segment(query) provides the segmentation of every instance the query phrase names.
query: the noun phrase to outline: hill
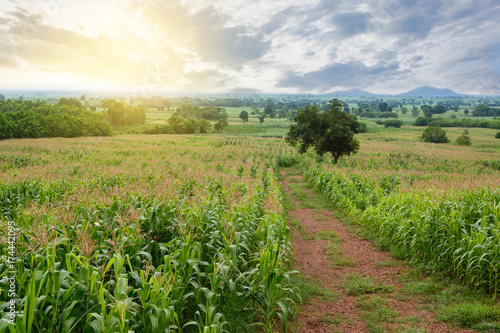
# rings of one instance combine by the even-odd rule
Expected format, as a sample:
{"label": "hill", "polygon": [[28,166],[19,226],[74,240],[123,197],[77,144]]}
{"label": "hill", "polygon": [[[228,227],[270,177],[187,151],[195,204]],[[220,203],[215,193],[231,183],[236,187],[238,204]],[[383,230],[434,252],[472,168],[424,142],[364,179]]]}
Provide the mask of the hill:
{"label": "hill", "polygon": [[370,93],[370,92],[358,89],[348,89],[350,90],[336,91],[328,94],[326,95],[333,96],[341,96],[354,97],[358,97],[373,96],[376,94]]}
{"label": "hill", "polygon": [[450,89],[442,89],[429,86],[425,85],[427,86],[422,86],[404,93],[395,95],[401,97],[419,97],[417,96],[426,97],[460,97],[464,95],[457,93]]}

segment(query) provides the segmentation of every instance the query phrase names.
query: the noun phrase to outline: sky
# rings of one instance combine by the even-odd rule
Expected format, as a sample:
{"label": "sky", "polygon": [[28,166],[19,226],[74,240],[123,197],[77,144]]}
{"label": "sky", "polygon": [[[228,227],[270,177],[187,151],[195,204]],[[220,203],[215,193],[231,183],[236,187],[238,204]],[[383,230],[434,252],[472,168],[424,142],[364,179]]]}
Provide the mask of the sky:
{"label": "sky", "polygon": [[356,88],[376,93],[393,94],[407,91],[423,85],[447,88],[466,94],[500,95],[500,0],[299,0],[0,0],[0,90],[28,89],[33,90],[125,90],[137,95],[158,92],[259,93],[325,93]]}

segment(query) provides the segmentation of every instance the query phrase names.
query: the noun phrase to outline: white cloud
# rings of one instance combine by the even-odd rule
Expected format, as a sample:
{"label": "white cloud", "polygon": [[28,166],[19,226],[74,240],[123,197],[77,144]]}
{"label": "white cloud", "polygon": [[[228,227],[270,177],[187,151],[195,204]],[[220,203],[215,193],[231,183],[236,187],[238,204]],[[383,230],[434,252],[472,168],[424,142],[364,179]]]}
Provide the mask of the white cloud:
{"label": "white cloud", "polygon": [[[399,92],[425,84],[451,88],[464,93],[499,93],[500,69],[497,36],[499,29],[500,4],[495,0],[485,0],[479,5],[471,0],[389,0],[343,1],[315,0],[300,1],[278,0],[158,0],[54,1],[61,4],[51,9],[40,7],[40,1],[26,0],[24,9],[19,7],[19,2],[0,0],[0,75],[18,73],[15,82],[21,83],[27,70],[35,72],[39,78],[45,71],[52,82],[63,80],[106,82],[123,85],[198,91],[228,91],[234,89],[254,89],[271,92],[323,92],[340,88],[362,88],[378,92]],[[7,81],[0,82],[0,88],[8,88]]]}

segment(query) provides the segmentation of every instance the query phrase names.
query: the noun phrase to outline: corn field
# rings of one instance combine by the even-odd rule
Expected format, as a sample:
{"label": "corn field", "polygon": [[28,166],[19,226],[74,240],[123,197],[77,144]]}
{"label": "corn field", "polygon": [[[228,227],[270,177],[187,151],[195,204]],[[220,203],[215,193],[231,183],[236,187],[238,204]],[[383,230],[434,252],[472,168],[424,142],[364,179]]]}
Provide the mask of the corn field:
{"label": "corn field", "polygon": [[[16,140],[2,142],[0,146],[0,213],[2,233],[0,241],[0,295],[1,307],[0,332],[218,332],[273,331],[280,326],[284,332],[294,316],[296,293],[290,282],[292,254],[290,231],[284,220],[281,194],[276,175],[276,168],[297,162],[295,154],[278,140],[235,137],[167,136],[125,136],[111,138]],[[13,250],[6,235],[13,235],[15,239]],[[19,313],[10,318],[11,308]]]}
{"label": "corn field", "polygon": [[383,235],[391,238],[393,242],[406,249],[412,258],[425,263],[436,271],[443,271],[473,287],[487,290],[495,298],[500,288],[500,174],[493,163],[487,163],[481,158],[498,158],[498,154],[476,156],[462,152],[456,154],[452,151],[419,153],[401,150],[366,150],[356,156],[343,159],[334,167],[326,156],[315,156],[311,151],[302,164],[305,176],[314,186],[331,199],[337,208]]}

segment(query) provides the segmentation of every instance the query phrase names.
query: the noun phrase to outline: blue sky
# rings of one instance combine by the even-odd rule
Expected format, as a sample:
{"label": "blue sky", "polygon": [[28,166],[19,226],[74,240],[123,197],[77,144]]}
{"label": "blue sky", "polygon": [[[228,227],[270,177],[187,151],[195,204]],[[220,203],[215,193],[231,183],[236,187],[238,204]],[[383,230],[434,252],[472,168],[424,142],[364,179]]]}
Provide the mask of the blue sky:
{"label": "blue sky", "polygon": [[20,1],[0,0],[0,89],[126,89],[134,93],[169,92],[253,92],[282,93],[321,93],[356,88],[378,93],[399,93],[423,85],[451,88],[462,94],[500,94],[500,2],[496,0],[470,1],[390,0],[357,1],[285,0],[266,1],[254,0],[87,0],[30,0]]}

